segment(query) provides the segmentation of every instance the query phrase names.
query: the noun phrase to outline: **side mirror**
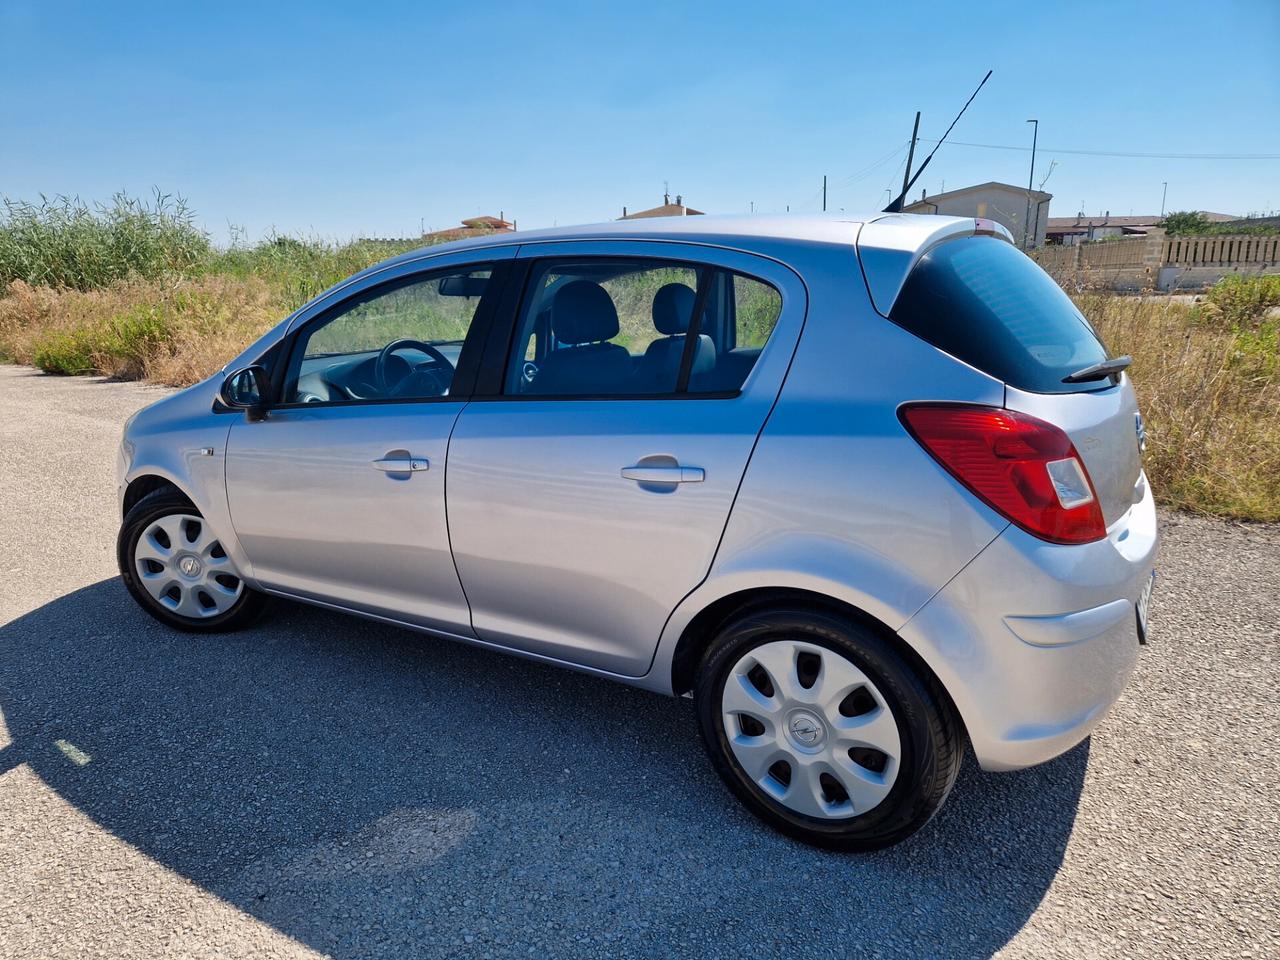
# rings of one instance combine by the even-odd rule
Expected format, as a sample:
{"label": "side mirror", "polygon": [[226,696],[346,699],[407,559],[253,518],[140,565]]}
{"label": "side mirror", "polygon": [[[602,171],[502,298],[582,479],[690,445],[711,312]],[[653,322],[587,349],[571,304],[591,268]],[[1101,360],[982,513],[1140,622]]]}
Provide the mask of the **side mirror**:
{"label": "side mirror", "polygon": [[256,421],[266,419],[265,401],[269,393],[270,379],[264,367],[255,364],[232,372],[224,380],[220,389],[220,399],[227,407],[245,410],[247,420]]}

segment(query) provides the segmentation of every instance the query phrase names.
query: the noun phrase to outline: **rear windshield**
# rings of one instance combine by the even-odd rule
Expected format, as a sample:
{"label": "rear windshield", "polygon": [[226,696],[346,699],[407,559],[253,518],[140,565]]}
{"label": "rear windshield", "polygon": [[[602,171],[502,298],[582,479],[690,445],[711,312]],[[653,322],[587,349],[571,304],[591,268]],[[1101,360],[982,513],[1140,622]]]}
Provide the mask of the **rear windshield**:
{"label": "rear windshield", "polygon": [[1045,272],[1009,243],[997,238],[977,236],[944,242],[926,253],[913,269],[889,315],[893,322],[964,362],[1019,389],[1044,393],[1084,391],[1110,387],[1109,379],[1068,385],[1062,378],[1107,358],[1106,350],[1089,324],[1065,293]]}

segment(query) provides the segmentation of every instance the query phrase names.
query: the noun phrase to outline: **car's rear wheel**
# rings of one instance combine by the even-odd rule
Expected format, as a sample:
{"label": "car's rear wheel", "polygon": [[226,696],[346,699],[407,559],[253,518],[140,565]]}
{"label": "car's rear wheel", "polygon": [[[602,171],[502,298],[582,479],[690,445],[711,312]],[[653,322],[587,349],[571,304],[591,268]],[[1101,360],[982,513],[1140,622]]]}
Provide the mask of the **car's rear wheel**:
{"label": "car's rear wheel", "polygon": [[159,490],[143,498],[128,512],[118,537],[117,558],[123,581],[132,596],[153,618],[178,629],[197,632],[229,631],[244,626],[261,612],[266,598],[246,585],[211,527],[189,501],[173,491]]}
{"label": "car's rear wheel", "polygon": [[850,618],[803,609],[748,612],[727,624],[709,645],[698,677],[696,695],[701,732],[712,762],[725,782],[753,813],[784,833],[814,845],[847,850],[873,850],[896,843],[922,827],[940,807],[955,780],[962,757],[962,738],[950,706],[932,678],[923,676],[888,637]]}

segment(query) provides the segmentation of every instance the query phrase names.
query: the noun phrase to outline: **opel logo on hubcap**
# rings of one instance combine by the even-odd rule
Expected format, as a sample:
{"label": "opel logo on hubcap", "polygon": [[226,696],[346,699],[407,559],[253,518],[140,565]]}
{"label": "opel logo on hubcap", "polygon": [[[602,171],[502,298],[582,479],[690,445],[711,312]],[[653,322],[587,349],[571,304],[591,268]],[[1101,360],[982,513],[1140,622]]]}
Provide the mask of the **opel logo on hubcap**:
{"label": "opel logo on hubcap", "polygon": [[823,730],[819,722],[813,717],[807,714],[799,714],[792,717],[789,723],[789,727],[792,737],[801,745],[810,747],[816,745],[821,739],[823,735]]}
{"label": "opel logo on hubcap", "polygon": [[181,573],[188,577],[195,577],[201,572],[201,563],[195,556],[185,556],[180,560],[178,565]]}

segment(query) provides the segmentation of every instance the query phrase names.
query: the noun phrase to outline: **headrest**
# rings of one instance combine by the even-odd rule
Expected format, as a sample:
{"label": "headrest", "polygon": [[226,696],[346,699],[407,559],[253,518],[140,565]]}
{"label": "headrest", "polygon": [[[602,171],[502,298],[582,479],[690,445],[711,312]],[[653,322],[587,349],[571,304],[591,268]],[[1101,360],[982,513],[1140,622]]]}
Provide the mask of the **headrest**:
{"label": "headrest", "polygon": [[654,325],[661,334],[670,336],[681,335],[687,332],[691,319],[696,297],[694,290],[684,284],[674,282],[665,285],[658,290],[654,297],[652,305],[652,316]]}
{"label": "headrest", "polygon": [[577,345],[609,340],[619,333],[619,323],[616,308],[607,291],[601,285],[589,280],[574,280],[558,290],[553,301],[551,315],[552,332],[558,342],[565,344]]}

